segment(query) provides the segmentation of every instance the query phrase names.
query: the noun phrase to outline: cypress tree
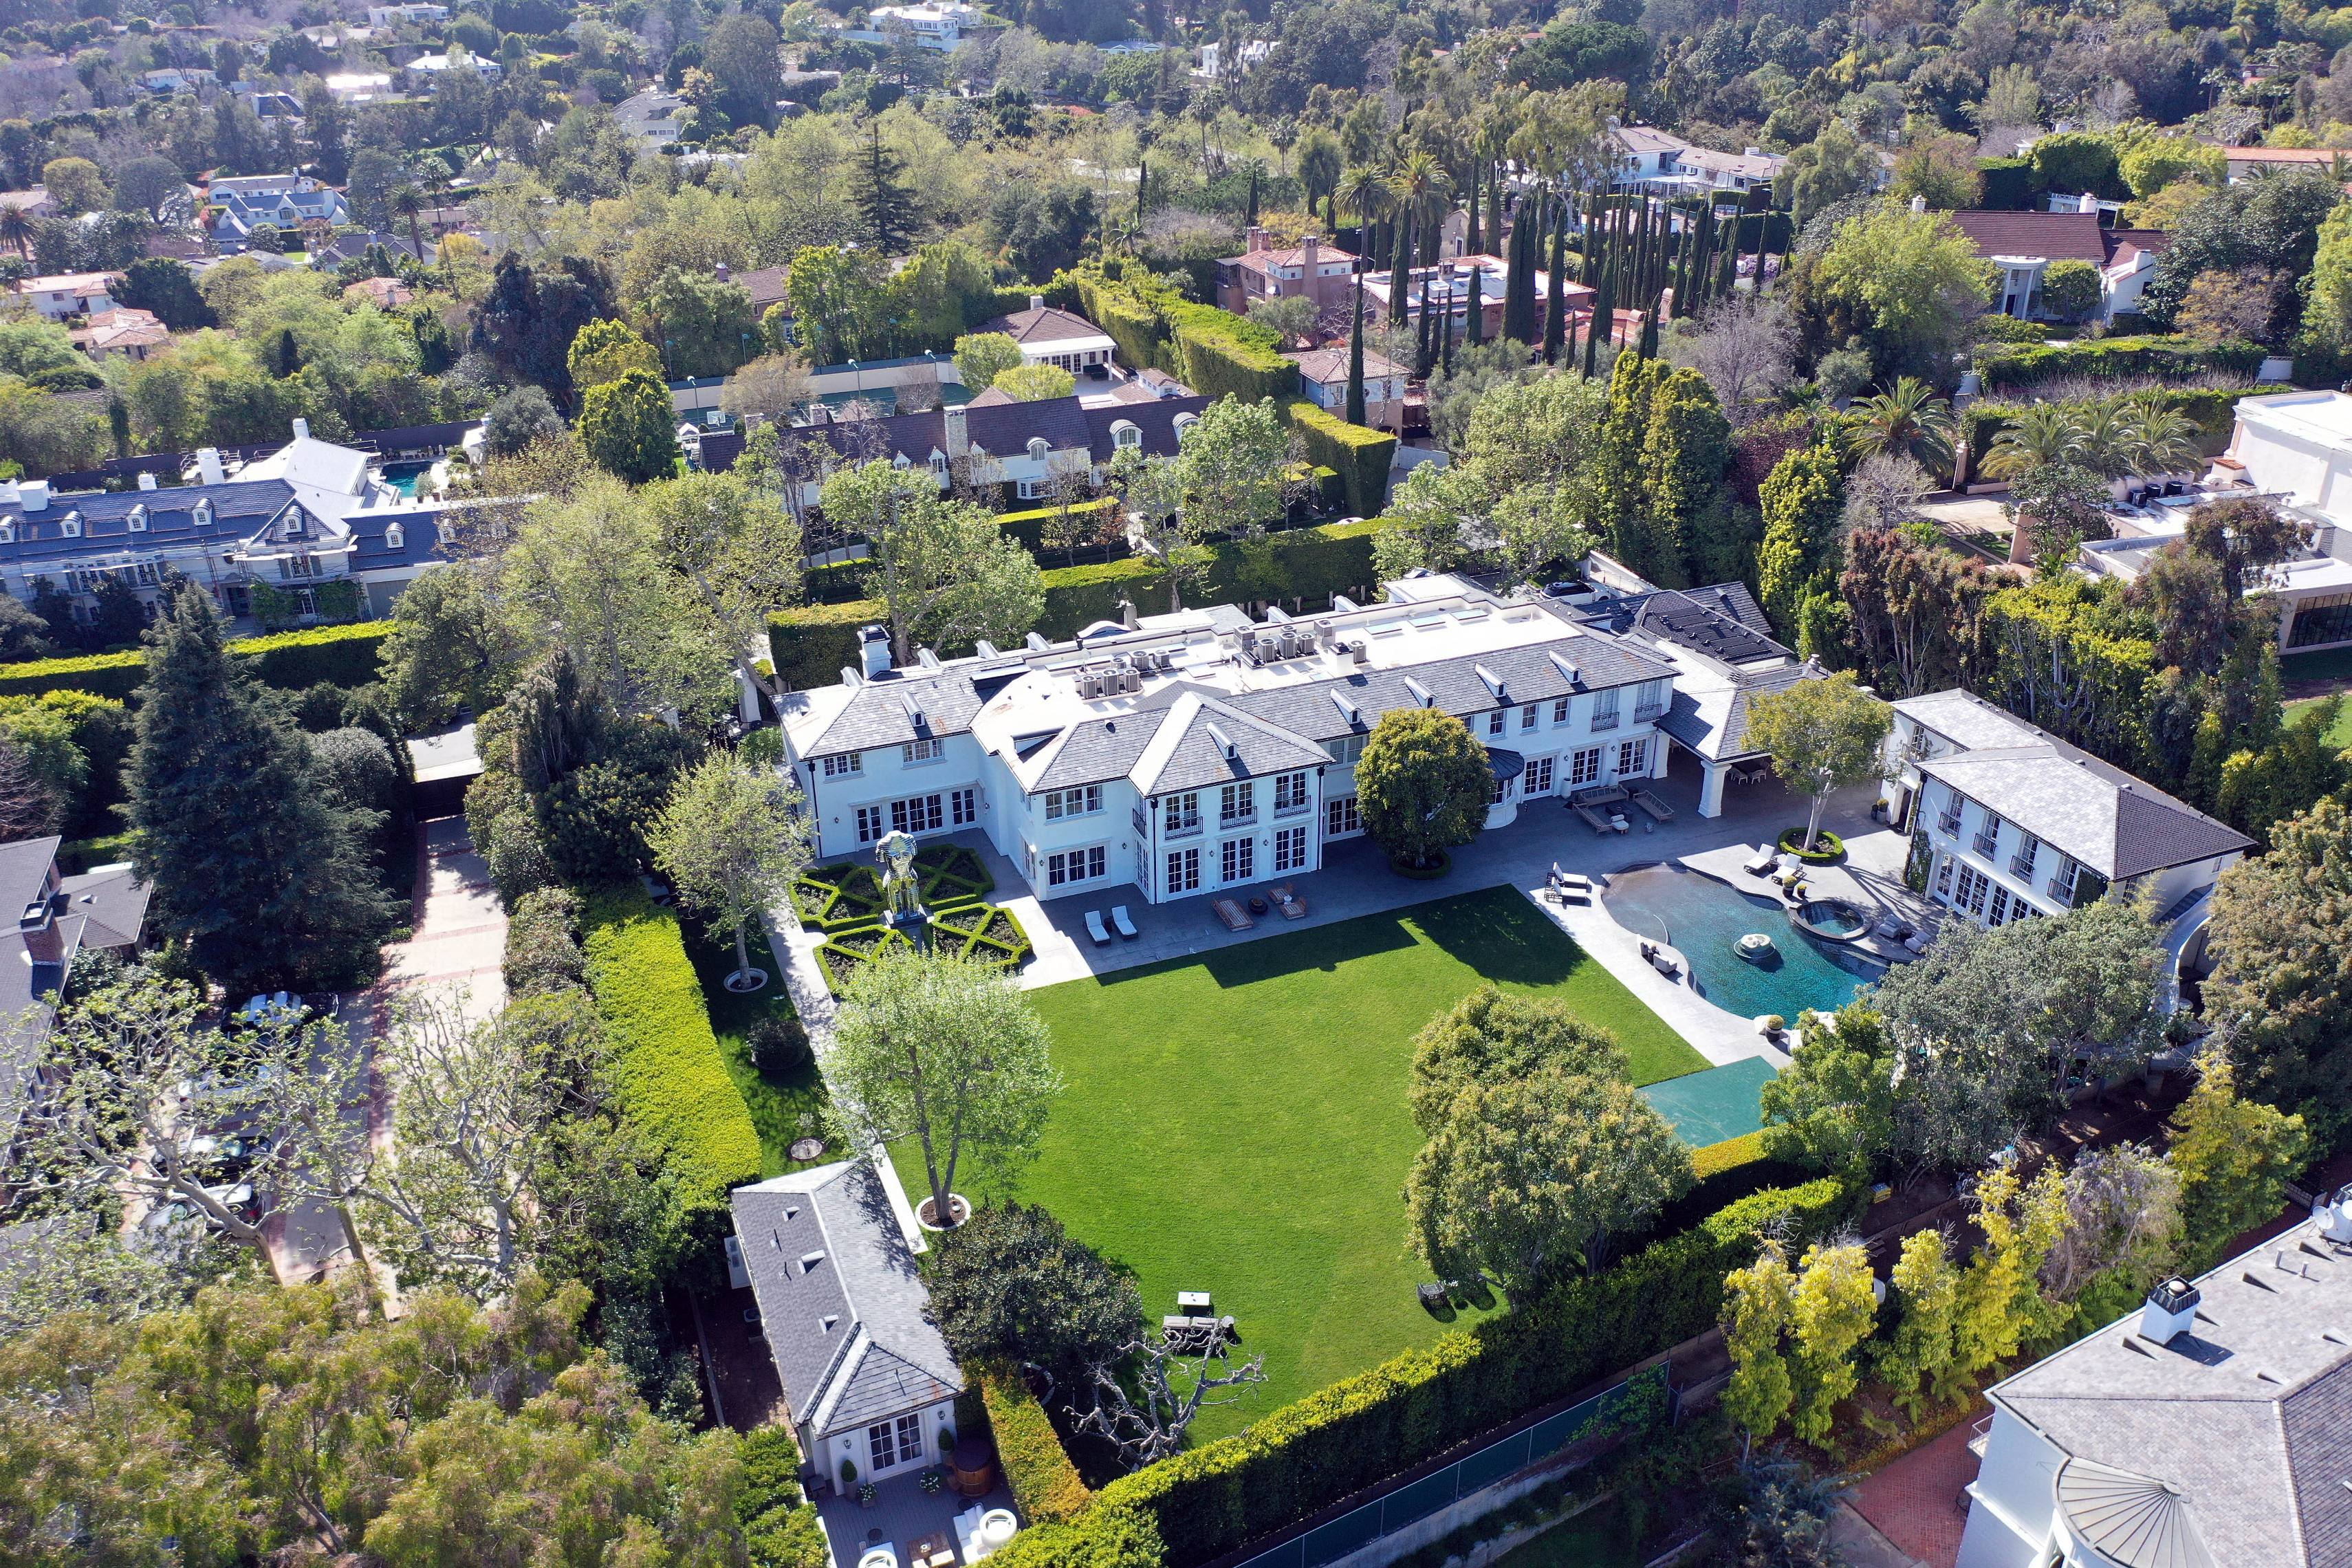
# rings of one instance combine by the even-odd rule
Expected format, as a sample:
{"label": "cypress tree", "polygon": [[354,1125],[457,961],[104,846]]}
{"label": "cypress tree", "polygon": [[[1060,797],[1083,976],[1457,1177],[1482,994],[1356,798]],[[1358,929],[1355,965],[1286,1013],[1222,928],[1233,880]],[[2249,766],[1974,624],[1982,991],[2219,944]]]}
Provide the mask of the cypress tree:
{"label": "cypress tree", "polygon": [[400,911],[377,882],[364,849],[381,814],[337,805],[326,788],[305,737],[226,652],[222,619],[203,587],[184,584],[154,630],[127,777],[138,874],[151,885],[158,928],[184,942],[195,966],[239,997],[257,990],[347,988],[369,980],[380,967],[379,947]]}
{"label": "cypress tree", "polygon": [[1658,335],[1658,313],[1654,306],[1644,311],[1636,352],[1642,359],[1654,359],[1657,356]]}
{"label": "cypress tree", "polygon": [[1470,269],[1467,289],[1467,311],[1465,317],[1465,337],[1468,343],[1475,346],[1485,342],[1482,302],[1483,266],[1474,265]]}
{"label": "cypress tree", "polygon": [[1554,217],[1542,346],[1543,360],[1549,364],[1559,363],[1565,333],[1565,242],[1570,203],[1564,197],[1557,205]]}
{"label": "cypress tree", "polygon": [[1390,311],[1389,318],[1392,324],[1403,322],[1407,312],[1407,294],[1412,283],[1411,212],[1407,209],[1400,212],[1395,223],[1395,240],[1391,254]]}
{"label": "cypress tree", "polygon": [[1259,188],[1259,168],[1254,161],[1250,166],[1246,202],[1245,225],[1255,226],[1258,220],[1260,193]]}
{"label": "cypress tree", "polygon": [[1435,322],[1433,313],[1431,277],[1424,276],[1421,291],[1420,314],[1417,325],[1417,342],[1415,374],[1425,379],[1433,363],[1433,346],[1435,340]]}
{"label": "cypress tree", "polygon": [[1487,228],[1482,250],[1489,254],[1499,254],[1501,247],[1503,194],[1500,164],[1491,165]]}
{"label": "cypress tree", "polygon": [[1719,300],[1731,298],[1736,292],[1738,261],[1739,251],[1738,226],[1741,218],[1736,213],[1724,220],[1724,226],[1727,231],[1722,237],[1722,247],[1717,270],[1714,297]]}
{"label": "cypress tree", "polygon": [[1346,417],[1350,424],[1362,425],[1366,422],[1366,399],[1364,375],[1364,319],[1361,274],[1357,273],[1351,328],[1349,376],[1346,399]]}
{"label": "cypress tree", "polygon": [[1437,363],[1448,374],[1452,374],[1454,360],[1453,301],[1450,279],[1443,304],[1440,331],[1441,342]]}
{"label": "cypress tree", "polygon": [[1465,248],[1475,249],[1476,238],[1480,231],[1480,202],[1483,174],[1474,165],[1470,180],[1465,230]]}
{"label": "cypress tree", "polygon": [[1523,276],[1526,264],[1525,239],[1529,219],[1525,202],[1520,205],[1507,242],[1506,266],[1501,331],[1504,337],[1527,342],[1527,325],[1519,318]]}

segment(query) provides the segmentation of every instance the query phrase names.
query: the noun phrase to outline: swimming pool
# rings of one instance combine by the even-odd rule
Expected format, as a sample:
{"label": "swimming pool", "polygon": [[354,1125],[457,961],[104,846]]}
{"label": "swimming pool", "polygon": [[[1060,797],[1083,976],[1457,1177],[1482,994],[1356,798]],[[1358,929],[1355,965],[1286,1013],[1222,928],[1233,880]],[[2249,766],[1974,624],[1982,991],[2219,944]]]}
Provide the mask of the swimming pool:
{"label": "swimming pool", "polygon": [[380,471],[383,479],[404,496],[415,499],[420,481],[435,466],[434,462],[410,460],[385,463]]}
{"label": "swimming pool", "polygon": [[[1659,864],[1612,876],[1602,895],[1603,907],[1626,929],[1675,946],[1689,963],[1698,990],[1710,1002],[1745,1018],[1777,1013],[1791,1022],[1805,1009],[1832,1011],[1852,1001],[1859,987],[1882,974],[1883,967],[1843,944],[1817,941],[1802,931],[1777,903],[1745,894],[1704,874]],[[1734,950],[1739,938],[1753,931],[1770,937],[1779,955],[1759,963],[1741,959]]]}

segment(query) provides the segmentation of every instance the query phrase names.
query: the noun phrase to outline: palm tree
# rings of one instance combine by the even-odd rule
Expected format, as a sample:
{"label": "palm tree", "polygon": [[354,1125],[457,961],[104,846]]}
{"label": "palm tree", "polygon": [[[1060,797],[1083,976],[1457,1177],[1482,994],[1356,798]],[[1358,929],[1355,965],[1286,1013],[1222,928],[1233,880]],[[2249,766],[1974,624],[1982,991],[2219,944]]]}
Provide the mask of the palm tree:
{"label": "palm tree", "polygon": [[0,206],[0,243],[15,247],[22,258],[29,262],[32,257],[30,244],[33,229],[22,207],[12,204]]}
{"label": "palm tree", "polygon": [[2082,430],[2073,409],[2063,404],[2045,403],[2031,405],[1995,437],[1982,470],[1992,478],[2014,478],[2050,464],[2076,463],[2082,459]]}
{"label": "palm tree", "polygon": [[1887,455],[1910,456],[1933,471],[1949,461],[1954,424],[1948,401],[1935,395],[1932,387],[1915,377],[1903,376],[1891,392],[1881,393],[1854,405],[1852,410],[1863,418],[1848,436],[1849,451],[1859,456]]}
{"label": "palm tree", "polygon": [[1359,253],[1370,257],[1378,254],[1370,231],[1372,226],[1387,218],[1395,209],[1394,196],[1385,172],[1366,163],[1349,169],[1338,184],[1336,197],[1339,203],[1353,213],[1363,231],[1358,241]]}
{"label": "palm tree", "polygon": [[419,265],[426,264],[422,246],[418,218],[426,205],[425,195],[415,183],[404,183],[391,193],[387,199],[393,212],[405,219]]}
{"label": "palm tree", "polygon": [[2130,472],[2135,466],[2126,413],[2117,402],[2105,402],[2082,405],[2074,414],[2080,440],[2080,463],[2104,478],[2116,478]]}
{"label": "palm tree", "polygon": [[2140,474],[2160,474],[2196,467],[2202,456],[2193,422],[2181,411],[2163,406],[2151,398],[2126,399],[2121,426],[2122,443],[2132,460],[2132,471]]}

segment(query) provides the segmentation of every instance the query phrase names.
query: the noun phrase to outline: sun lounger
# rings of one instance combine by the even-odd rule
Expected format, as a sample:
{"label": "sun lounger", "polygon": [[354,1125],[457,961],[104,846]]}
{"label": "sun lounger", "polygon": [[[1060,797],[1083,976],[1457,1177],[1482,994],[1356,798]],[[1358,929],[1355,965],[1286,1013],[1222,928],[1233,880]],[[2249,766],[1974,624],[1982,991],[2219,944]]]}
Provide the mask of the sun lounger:
{"label": "sun lounger", "polygon": [[1570,808],[1599,836],[1606,836],[1613,830],[1610,819],[1601,812],[1589,805],[1578,805]]}
{"label": "sun lounger", "polygon": [[1089,910],[1086,912],[1085,922],[1092,941],[1098,946],[1109,945],[1111,938],[1104,923],[1100,911]]}
{"label": "sun lounger", "polygon": [[1132,941],[1138,938],[1139,932],[1132,921],[1124,904],[1113,907],[1110,912],[1111,922],[1121,939]]}
{"label": "sun lounger", "polygon": [[1592,896],[1592,889],[1590,878],[1582,874],[1564,874],[1557,879],[1556,886],[1563,898],[1575,898],[1589,903]]}
{"label": "sun lounger", "polygon": [[1305,918],[1308,911],[1305,901],[1287,890],[1276,889],[1274,902],[1286,919],[1295,920]]}
{"label": "sun lounger", "polygon": [[1229,929],[1236,931],[1249,928],[1255,923],[1237,901],[1230,898],[1215,900],[1211,908]]}
{"label": "sun lounger", "polygon": [[1632,796],[1633,804],[1661,824],[1674,822],[1676,813],[1652,793],[1645,790],[1636,790]]}
{"label": "sun lounger", "polygon": [[1778,864],[1778,852],[1776,848],[1768,846],[1760,848],[1743,865],[1742,869],[1749,875],[1759,877],[1769,877]]}

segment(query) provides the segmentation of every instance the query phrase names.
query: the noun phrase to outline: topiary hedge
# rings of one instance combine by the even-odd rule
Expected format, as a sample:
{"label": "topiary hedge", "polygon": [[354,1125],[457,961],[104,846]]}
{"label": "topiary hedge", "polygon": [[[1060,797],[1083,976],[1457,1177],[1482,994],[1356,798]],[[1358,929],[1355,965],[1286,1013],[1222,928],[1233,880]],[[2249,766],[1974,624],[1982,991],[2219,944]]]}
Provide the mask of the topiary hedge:
{"label": "topiary hedge", "polygon": [[[392,627],[390,622],[369,622],[286,632],[229,642],[230,654],[254,661],[253,674],[265,684],[282,689],[298,691],[323,682],[347,688],[368,684],[380,677],[380,647]],[[0,665],[0,695],[36,695],[55,689],[77,689],[119,700],[130,699],[145,679],[144,652],[130,651]]]}
{"label": "topiary hedge", "polygon": [[1074,1535],[1074,1553],[1097,1518],[1132,1510],[1150,1519],[1163,1538],[1171,1568],[1192,1568],[1308,1515],[1423,1459],[1710,1329],[1721,1311],[1723,1275],[1750,1263],[1768,1227],[1796,1250],[1850,1221],[1857,1194],[1832,1178],[1761,1192],[1730,1205],[1689,1231],[1659,1240],[1613,1268],[1339,1382],[1265,1417],[1239,1435],[1204,1445],[1110,1483]]}
{"label": "topiary hedge", "polygon": [[1987,391],[2028,385],[2061,376],[2107,378],[2141,377],[2184,380],[2213,371],[2251,378],[2267,354],[2265,349],[2252,343],[2206,344],[2184,336],[2110,337],[2056,345],[2003,345],[1979,351],[1976,363]]}
{"label": "topiary hedge", "polygon": [[1046,1413],[1017,1368],[998,1360],[981,1363],[971,1371],[982,1398],[999,1462],[1023,1520],[1031,1525],[1065,1523],[1080,1518],[1095,1499],[1071,1461]]}
{"label": "topiary hedge", "polygon": [[842,667],[856,668],[859,661],[858,629],[864,626],[883,621],[886,608],[879,600],[859,600],[838,604],[814,604],[774,614],[770,617],[770,645],[773,668],[791,690],[807,690],[837,683]]}
{"label": "topiary hedge", "polygon": [[911,941],[898,931],[877,924],[866,924],[845,931],[818,947],[814,952],[830,991],[838,996],[861,965],[885,946],[912,948]]}
{"label": "topiary hedge", "polygon": [[588,983],[614,1048],[614,1069],[622,1111],[663,1150],[682,1212],[697,1218],[725,1211],[731,1188],[760,1179],[761,1143],[742,1096],[726,1068],[675,912],[656,906],[642,890],[631,888],[600,892],[587,902],[583,920]]}
{"label": "topiary hedge", "polygon": [[1308,461],[1336,471],[1347,510],[1361,517],[1374,517],[1386,504],[1389,476],[1398,444],[1394,434],[1352,424],[1301,397],[1285,405],[1284,414],[1301,438]]}
{"label": "topiary hedge", "polygon": [[738,1456],[743,1468],[743,1485],[736,1499],[735,1513],[752,1568],[830,1568],[831,1555],[814,1506],[806,1502],[797,1480],[801,1457],[789,1427],[764,1426],[744,1436],[738,1444]]}
{"label": "topiary hedge", "polygon": [[1004,970],[1015,969],[1034,954],[1031,941],[1011,910],[983,902],[936,914],[932,939],[935,949],[954,952],[976,962]]}

